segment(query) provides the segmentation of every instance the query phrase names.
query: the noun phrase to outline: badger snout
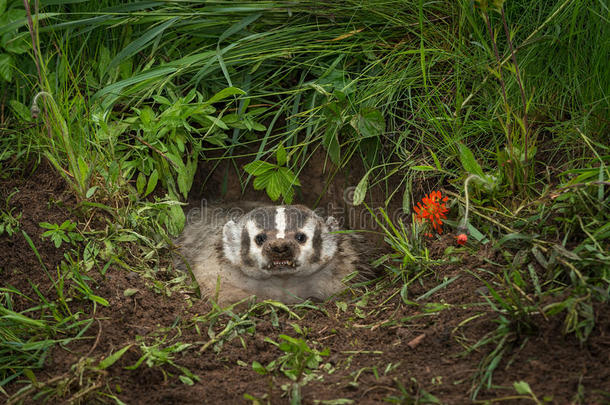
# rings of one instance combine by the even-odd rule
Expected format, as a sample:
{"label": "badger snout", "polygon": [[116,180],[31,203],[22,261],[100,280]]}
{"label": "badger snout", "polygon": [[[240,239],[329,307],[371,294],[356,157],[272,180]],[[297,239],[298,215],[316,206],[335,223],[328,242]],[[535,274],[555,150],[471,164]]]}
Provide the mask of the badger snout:
{"label": "badger snout", "polygon": [[285,239],[276,239],[267,242],[263,247],[263,251],[268,259],[268,263],[267,268],[296,267],[295,258],[296,248],[295,243]]}

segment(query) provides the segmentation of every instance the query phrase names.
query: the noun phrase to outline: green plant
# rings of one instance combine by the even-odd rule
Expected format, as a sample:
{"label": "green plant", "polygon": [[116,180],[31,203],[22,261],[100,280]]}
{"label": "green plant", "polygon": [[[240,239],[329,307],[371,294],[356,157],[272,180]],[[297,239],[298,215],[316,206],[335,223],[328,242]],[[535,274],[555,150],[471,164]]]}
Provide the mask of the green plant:
{"label": "green plant", "polygon": [[77,224],[70,220],[66,220],[61,225],[44,222],[38,223],[41,228],[49,229],[42,234],[42,238],[49,238],[54,244],[56,248],[59,248],[62,244],[64,242],[74,245],[78,242],[83,241],[83,237],[76,229]]}
{"label": "green plant", "polygon": [[421,386],[415,378],[411,377],[407,385],[396,379],[394,381],[398,388],[399,394],[397,395],[392,395],[384,398],[384,402],[393,403],[418,405],[419,404],[441,404],[442,402],[435,396],[431,394],[421,387]]}
{"label": "green plant", "polygon": [[[322,356],[328,356],[330,352],[326,349],[319,351],[309,347],[305,338],[295,338],[281,333],[279,336],[280,341],[276,342],[269,338],[265,338],[265,341],[272,344],[285,354],[265,366],[256,361],[251,362],[253,370],[260,374],[264,375],[278,371],[293,381],[290,391],[290,404],[301,404],[301,387],[306,384],[313,378],[322,361]],[[291,324],[294,330],[299,334],[306,338],[307,331],[302,329],[296,324]]]}
{"label": "green plant", "polygon": [[9,237],[19,230],[19,221],[21,218],[22,214],[13,215],[14,207],[10,207],[9,204],[11,197],[19,191],[16,190],[7,197],[5,203],[7,209],[0,209],[0,235],[6,233]]}
{"label": "green plant", "polygon": [[294,197],[294,191],[293,187],[301,185],[298,179],[292,170],[286,166],[288,162],[288,156],[285,148],[281,144],[275,153],[277,164],[273,164],[260,160],[256,160],[244,166],[244,170],[255,177],[253,187],[258,190],[265,189],[269,197],[274,201],[278,200],[281,195],[286,204],[290,204]]}
{"label": "green plant", "polygon": [[[48,352],[54,345],[61,344],[65,345],[76,339],[86,331],[94,321],[90,318],[83,317],[82,311],[67,315],[59,311],[55,303],[48,300],[37,290],[40,300],[39,302],[29,297],[12,287],[1,287],[0,295],[0,388],[26,373],[32,375],[32,369],[43,367]],[[16,311],[13,302],[15,297],[33,303],[31,307],[21,311]]]}
{"label": "green plant", "polygon": [[173,359],[173,355],[181,352],[189,348],[192,344],[182,343],[177,343],[170,346],[163,347],[162,340],[149,346],[141,340],[139,347],[143,354],[133,365],[124,368],[134,370],[138,368],[144,361],[149,368],[158,367],[163,373],[165,381],[169,374],[160,366],[169,365],[175,368],[181,373],[178,377],[181,382],[186,385],[193,385],[196,381],[200,381],[200,377],[194,374],[187,368],[176,363]]}
{"label": "green plant", "polygon": [[[531,335],[535,333],[540,325],[539,316],[546,316],[537,303],[528,295],[524,291],[528,289],[525,280],[522,276],[520,268],[516,267],[511,270],[505,270],[503,277],[498,281],[503,290],[496,289],[488,282],[481,279],[489,293],[482,296],[497,316],[494,321],[498,326],[494,331],[490,332],[465,351],[464,355],[492,343],[493,349],[481,359],[477,373],[473,376],[472,399],[475,399],[482,388],[489,389],[492,385],[493,374],[505,356],[513,347],[525,345]],[[535,284],[539,281],[534,277],[531,282]],[[472,274],[480,279],[478,275]]]}

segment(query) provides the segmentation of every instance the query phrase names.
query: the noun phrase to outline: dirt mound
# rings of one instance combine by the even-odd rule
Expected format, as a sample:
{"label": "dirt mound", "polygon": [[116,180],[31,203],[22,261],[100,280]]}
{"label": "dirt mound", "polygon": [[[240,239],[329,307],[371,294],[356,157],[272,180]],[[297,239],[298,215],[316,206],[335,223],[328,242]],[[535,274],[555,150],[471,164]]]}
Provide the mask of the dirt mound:
{"label": "dirt mound", "polygon": [[[493,336],[498,327],[498,315],[484,302],[485,286],[481,279],[489,279],[498,269],[493,260],[494,252],[483,250],[476,255],[454,251],[452,260],[435,267],[408,287],[406,299],[417,305],[405,305],[397,285],[388,285],[388,277],[316,308],[261,305],[247,312],[223,312],[185,292],[159,293],[154,280],[112,265],[104,275],[94,269],[85,274],[95,294],[107,300],[109,306],[95,305],[88,301],[70,303],[90,321],[83,335],[67,345],[55,345],[50,351],[42,368],[34,370],[39,386],[19,397],[26,403],[41,403],[36,391],[47,397],[75,403],[115,402],[114,397],[127,404],[154,404],[247,403],[246,394],[265,403],[288,403],[293,385],[279,367],[288,352],[272,342],[287,342],[282,334],[296,339],[290,347],[295,348],[302,342],[308,346],[305,352],[320,360],[302,364],[300,393],[303,404],[324,403],[374,404],[389,401],[400,403],[433,403],[435,398],[447,404],[468,403],[479,365],[496,347],[495,341],[466,353],[476,342]],[[557,403],[607,403],[610,386],[610,317],[606,306],[596,307],[596,326],[587,342],[581,346],[573,335],[563,336],[560,316],[548,320],[541,316],[535,330],[509,339],[493,375],[493,389],[480,391],[478,399],[505,398],[505,403],[531,403],[512,388],[514,382],[527,381],[538,398]],[[0,184],[0,196],[4,200],[17,188],[9,203],[15,213],[21,213],[20,228],[30,237],[52,278],[68,246],[57,248],[47,239],[41,239],[40,222],[84,221],[73,210],[75,202],[62,180],[48,167],[42,166],[28,179],[4,181]],[[55,300],[53,284],[23,233],[0,235],[2,287],[11,286],[36,301],[36,287],[51,301]],[[439,260],[446,247],[453,244],[453,238],[446,237],[435,242],[431,249]],[[11,395],[30,382],[23,376],[4,387]],[[275,360],[276,370],[261,376],[253,367],[253,361],[266,366]],[[36,304],[14,294],[14,310],[21,311]],[[100,367],[100,362],[123,349],[125,353],[111,366]],[[445,280],[446,287],[429,292]],[[287,361],[283,370],[291,371]],[[380,290],[366,295],[365,290]]]}

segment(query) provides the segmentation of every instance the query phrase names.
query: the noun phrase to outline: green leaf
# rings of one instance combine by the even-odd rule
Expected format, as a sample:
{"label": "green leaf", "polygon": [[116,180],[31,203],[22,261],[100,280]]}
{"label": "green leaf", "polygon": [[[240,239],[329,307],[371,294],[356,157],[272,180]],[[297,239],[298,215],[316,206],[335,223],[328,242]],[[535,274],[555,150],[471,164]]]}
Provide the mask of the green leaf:
{"label": "green leaf", "polygon": [[362,108],[350,123],[357,131],[359,135],[366,138],[369,137],[377,137],[381,135],[385,132],[385,121],[382,114],[379,110],[371,108]]}
{"label": "green leaf", "polygon": [[460,154],[460,159],[463,167],[465,171],[469,173],[479,175],[482,179],[486,179],[485,178],[483,171],[481,167],[474,157],[472,151],[466,146],[460,142],[459,146]]}
{"label": "green leaf", "polygon": [[301,186],[301,184],[297,177],[292,170],[286,167],[281,167],[278,169],[278,173],[284,182],[282,183],[288,187],[297,186]]}
{"label": "green leaf", "polygon": [[12,67],[14,63],[13,57],[8,54],[4,53],[0,55],[0,79],[3,79],[4,81],[11,82],[12,80]]}
{"label": "green leaf", "polygon": [[146,176],[141,172],[139,172],[136,182],[136,186],[137,192],[138,194],[142,195],[144,191],[144,187],[146,186]]}
{"label": "green leaf", "polygon": [[282,184],[280,177],[281,175],[276,171],[270,172],[271,174],[266,189],[268,196],[274,201],[278,200],[283,191]]}
{"label": "green leaf", "polygon": [[149,44],[163,33],[163,31],[175,23],[180,18],[175,17],[156,27],[149,30],[135,40],[130,43],[117,54],[109,63],[107,70],[111,70],[127,59],[146,48]]}
{"label": "green leaf", "polygon": [[361,204],[364,200],[368,187],[368,177],[370,172],[367,172],[359,182],[355,189],[353,197],[353,205],[356,206]]}
{"label": "green leaf", "polygon": [[25,32],[11,38],[9,38],[5,42],[3,37],[4,46],[5,50],[11,53],[16,54],[22,54],[26,52],[31,47],[28,40],[29,38],[28,34]]}
{"label": "green leaf", "polygon": [[184,375],[180,375],[179,378],[182,383],[186,385],[190,386],[194,385],[194,381],[190,378],[189,377]]}
{"label": "green leaf", "polygon": [[9,104],[15,113],[19,118],[25,122],[30,122],[32,121],[30,109],[27,106],[20,102],[16,100],[10,100]]}
{"label": "green leaf", "polygon": [[247,93],[242,90],[236,87],[227,87],[217,93],[204,103],[207,104],[205,105],[214,103],[225,99],[234,95],[244,95]]}
{"label": "green leaf", "polygon": [[180,205],[172,205],[169,210],[169,222],[166,223],[167,228],[169,233],[174,236],[178,236],[184,227],[186,220],[185,214]]}
{"label": "green leaf", "polygon": [[475,239],[480,242],[484,244],[488,243],[489,239],[482,233],[477,229],[469,223],[468,222],[467,226],[469,234]]}
{"label": "green leaf", "polygon": [[430,171],[434,171],[435,169],[434,167],[427,165],[419,165],[415,166],[411,166],[410,168],[411,170],[425,172]]}
{"label": "green leaf", "polygon": [[340,146],[338,140],[338,129],[337,125],[333,124],[329,124],[326,129],[324,134],[323,141],[323,145],[325,149],[326,149],[331,160],[335,165],[339,165],[340,161]]}
{"label": "green leaf", "polygon": [[90,187],[87,191],[85,196],[88,200],[91,196],[93,196],[95,192],[98,188],[98,186],[92,186],[94,187]]}
{"label": "green leaf", "polygon": [[144,192],[144,197],[150,194],[156,187],[158,181],[159,175],[157,169],[154,169],[149,178],[145,193]]}
{"label": "green leaf", "polygon": [[435,165],[437,169],[437,170],[441,171],[442,169],[440,162],[436,154],[431,150],[429,150],[432,157],[434,161]]}
{"label": "green leaf", "polygon": [[287,154],[285,149],[283,145],[281,144],[280,143],[276,152],[276,158],[278,165],[283,166],[287,163]]}
{"label": "green leaf", "polygon": [[129,344],[101,361],[100,362],[97,367],[102,370],[106,369],[111,366],[123,356],[123,354],[133,345]]}
{"label": "green leaf", "polygon": [[244,166],[244,170],[248,173],[254,176],[259,176],[267,172],[276,168],[277,166],[264,161],[256,160]]}
{"label": "green leaf", "polygon": [[224,121],[216,117],[210,115],[206,115],[204,116],[214,124],[224,130],[228,130],[229,128]]}
{"label": "green leaf", "polygon": [[78,179],[79,185],[83,191],[89,172],[89,167],[82,155],[78,155],[78,173],[74,173],[75,177]]}
{"label": "green leaf", "polygon": [[104,306],[107,307],[109,306],[109,302],[105,299],[96,295],[92,294],[91,294],[87,296],[87,298]]}
{"label": "green leaf", "polygon": [[252,364],[252,369],[259,374],[264,375],[268,373],[267,369],[260,363],[257,361],[253,361]]}
{"label": "green leaf", "polygon": [[270,171],[263,172],[263,173],[259,175],[254,179],[253,186],[255,190],[261,190],[266,188],[274,174],[274,171],[270,170]]}
{"label": "green leaf", "polygon": [[514,382],[513,386],[517,392],[518,393],[522,395],[532,395],[532,391],[528,383],[524,381],[520,381],[518,382]]}

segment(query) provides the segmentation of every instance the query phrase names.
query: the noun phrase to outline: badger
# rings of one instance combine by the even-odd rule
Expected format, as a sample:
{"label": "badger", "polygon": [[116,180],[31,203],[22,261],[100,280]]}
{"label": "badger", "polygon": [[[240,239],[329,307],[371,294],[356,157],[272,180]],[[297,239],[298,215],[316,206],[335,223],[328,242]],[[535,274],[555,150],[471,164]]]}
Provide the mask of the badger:
{"label": "badger", "polygon": [[336,233],[339,229],[338,221],[332,215],[325,219],[306,207],[300,205],[259,206],[246,212],[238,208],[230,209],[216,206],[206,206],[198,220],[193,220],[191,215],[183,232],[176,242],[180,254],[173,264],[180,269],[190,268],[204,295],[216,300],[221,307],[233,303],[254,295],[258,299],[268,299],[289,303],[296,303],[308,299],[323,301],[345,289],[344,279],[351,274],[363,276],[370,272],[362,238],[354,233]]}

